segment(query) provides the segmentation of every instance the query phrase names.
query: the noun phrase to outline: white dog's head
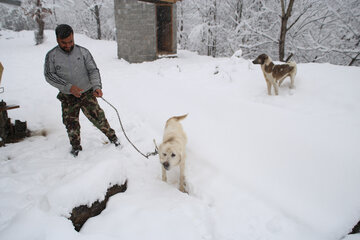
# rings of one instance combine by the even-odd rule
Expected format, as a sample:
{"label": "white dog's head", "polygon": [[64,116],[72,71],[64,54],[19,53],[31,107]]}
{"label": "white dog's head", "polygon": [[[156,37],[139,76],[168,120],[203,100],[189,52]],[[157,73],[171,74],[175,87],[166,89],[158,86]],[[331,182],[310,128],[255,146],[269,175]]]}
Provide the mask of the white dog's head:
{"label": "white dog's head", "polygon": [[159,147],[159,154],[160,162],[162,165],[166,170],[170,170],[173,167],[179,165],[180,161],[181,163],[182,155],[182,151],[177,144],[174,144],[170,142],[165,142],[167,143],[162,143]]}

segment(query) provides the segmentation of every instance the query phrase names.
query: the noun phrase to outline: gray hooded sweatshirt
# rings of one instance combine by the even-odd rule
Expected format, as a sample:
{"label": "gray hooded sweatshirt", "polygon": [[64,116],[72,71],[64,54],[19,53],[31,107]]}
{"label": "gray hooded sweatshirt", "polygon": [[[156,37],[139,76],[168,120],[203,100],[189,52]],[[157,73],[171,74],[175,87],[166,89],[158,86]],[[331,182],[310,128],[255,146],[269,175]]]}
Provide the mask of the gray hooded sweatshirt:
{"label": "gray hooded sweatshirt", "polygon": [[55,87],[59,89],[59,91],[65,94],[71,94],[70,89],[73,84],[84,90],[84,92],[91,90],[101,89],[101,80],[99,71],[93,58],[90,52],[85,48],[75,44],[73,49],[70,53],[66,52],[57,46],[48,52],[45,59],[44,72],[45,78],[48,83]]}

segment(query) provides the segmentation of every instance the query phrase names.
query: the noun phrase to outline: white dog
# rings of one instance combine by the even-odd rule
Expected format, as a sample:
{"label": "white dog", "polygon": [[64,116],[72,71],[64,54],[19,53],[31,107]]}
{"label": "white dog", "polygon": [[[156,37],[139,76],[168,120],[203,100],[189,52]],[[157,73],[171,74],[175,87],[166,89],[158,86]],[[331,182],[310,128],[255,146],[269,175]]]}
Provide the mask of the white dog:
{"label": "white dog", "polygon": [[278,95],[278,87],[281,85],[285,78],[289,76],[291,80],[291,83],[290,88],[294,88],[294,84],[295,76],[297,72],[297,69],[296,62],[292,61],[293,62],[288,62],[284,64],[276,65],[273,63],[271,58],[265,54],[260,54],[253,62],[253,64],[260,64],[267,84],[268,95],[271,95],[271,86],[273,86],[275,91],[275,95]]}
{"label": "white dog", "polygon": [[185,177],[184,173],[185,169],[185,148],[187,141],[187,137],[179,121],[185,118],[187,114],[186,115],[173,117],[167,120],[164,131],[163,140],[158,149],[159,156],[162,167],[162,180],[167,182],[167,178],[166,171],[176,166],[180,166],[180,179],[179,190],[185,193]]}

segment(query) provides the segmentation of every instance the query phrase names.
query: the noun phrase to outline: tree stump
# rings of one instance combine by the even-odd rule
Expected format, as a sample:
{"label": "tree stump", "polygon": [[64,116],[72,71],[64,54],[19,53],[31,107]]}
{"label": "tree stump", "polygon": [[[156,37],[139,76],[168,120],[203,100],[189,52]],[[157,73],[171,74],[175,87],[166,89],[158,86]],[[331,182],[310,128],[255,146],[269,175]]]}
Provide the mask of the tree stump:
{"label": "tree stump", "polygon": [[97,201],[93,203],[92,204],[90,208],[86,205],[81,205],[77,207],[73,208],[70,218],[69,218],[72,222],[74,226],[75,230],[79,232],[82,227],[89,218],[99,215],[106,207],[106,205],[110,197],[116,194],[121,192],[125,192],[127,189],[127,181],[122,185],[114,185],[111,187],[107,189],[107,192],[103,201]]}
{"label": "tree stump", "polygon": [[357,224],[357,226],[356,224],[352,230],[353,231],[348,234],[355,234],[360,233],[360,220]]}
{"label": "tree stump", "polygon": [[27,124],[26,121],[24,122],[17,120],[15,121],[15,125],[11,123],[11,119],[8,116],[8,115],[7,111],[10,110],[15,109],[20,107],[17,105],[7,105],[6,102],[2,101],[0,103],[0,147],[5,145],[7,143],[14,143],[18,142],[22,140],[26,137],[30,137],[30,132],[27,128]]}

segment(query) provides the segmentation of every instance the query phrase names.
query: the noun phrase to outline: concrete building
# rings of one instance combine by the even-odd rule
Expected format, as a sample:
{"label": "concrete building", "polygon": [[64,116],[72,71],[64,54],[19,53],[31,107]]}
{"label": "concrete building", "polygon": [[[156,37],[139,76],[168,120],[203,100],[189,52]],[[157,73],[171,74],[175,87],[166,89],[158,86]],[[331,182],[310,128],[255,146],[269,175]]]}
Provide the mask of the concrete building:
{"label": "concrete building", "polygon": [[131,63],[138,63],[146,61],[152,61],[163,55],[176,54],[177,48],[177,25],[176,2],[180,0],[114,0],[116,33],[118,49],[118,58],[122,58]]}

